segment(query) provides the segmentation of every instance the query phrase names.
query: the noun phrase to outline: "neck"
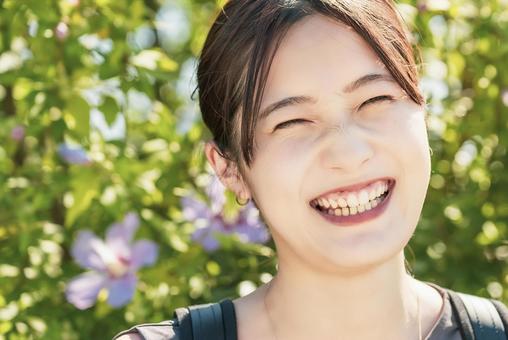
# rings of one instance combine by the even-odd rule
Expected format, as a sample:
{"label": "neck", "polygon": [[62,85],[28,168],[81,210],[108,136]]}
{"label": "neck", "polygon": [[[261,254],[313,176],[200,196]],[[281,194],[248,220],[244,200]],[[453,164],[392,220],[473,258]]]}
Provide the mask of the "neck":
{"label": "neck", "polygon": [[[395,257],[377,266],[349,275],[341,275],[318,272],[309,267],[298,267],[290,266],[279,258],[279,268],[276,277],[272,280],[266,294],[266,305],[276,333],[274,339],[308,339],[312,338],[323,339],[418,339],[417,301],[416,294],[416,280],[406,273],[404,266],[404,258],[402,252]],[[314,324],[318,327],[308,327]]]}

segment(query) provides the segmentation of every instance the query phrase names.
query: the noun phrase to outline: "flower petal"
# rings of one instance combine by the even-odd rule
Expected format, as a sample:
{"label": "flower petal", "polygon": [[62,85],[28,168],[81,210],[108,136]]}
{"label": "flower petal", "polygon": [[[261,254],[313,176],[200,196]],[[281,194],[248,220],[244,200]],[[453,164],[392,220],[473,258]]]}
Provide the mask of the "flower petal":
{"label": "flower petal", "polygon": [[271,237],[268,229],[262,221],[260,217],[259,212],[252,202],[251,202],[243,208],[240,212],[237,223],[236,228],[236,232],[239,234],[240,238],[243,242],[261,243],[266,243]]}
{"label": "flower petal", "polygon": [[77,263],[83,267],[89,269],[94,269],[98,271],[106,271],[106,266],[103,258],[96,250],[98,245],[103,245],[103,241],[97,237],[94,233],[88,230],[81,230],[78,234],[72,246],[71,253]]}
{"label": "flower petal", "polygon": [[83,310],[89,308],[94,304],[101,289],[107,286],[107,282],[108,280],[106,276],[96,272],[86,272],[72,279],[66,286],[65,293],[67,301],[79,309]]}
{"label": "flower petal", "polygon": [[264,224],[260,223],[257,225],[253,225],[244,223],[238,225],[236,231],[239,236],[241,241],[245,242],[254,243],[266,243],[270,238],[270,234]]}
{"label": "flower petal", "polygon": [[116,308],[124,305],[128,303],[132,298],[134,294],[136,288],[137,282],[137,276],[133,273],[129,273],[124,276],[118,279],[111,280],[108,289],[108,302],[111,306]]}
{"label": "flower petal", "polygon": [[211,205],[211,209],[212,213],[217,214],[221,212],[224,205],[226,199],[225,192],[226,188],[225,187],[220,180],[218,176],[214,175],[210,175],[210,181],[205,190],[207,195],[210,199]]}
{"label": "flower petal", "polygon": [[153,264],[157,260],[158,252],[158,247],[153,241],[145,240],[140,240],[135,242],[132,248],[131,256],[131,260],[130,264],[131,268],[135,270],[141,267]]}
{"label": "flower petal", "polygon": [[208,227],[203,227],[205,228],[200,228],[198,229],[192,234],[191,239],[195,242],[200,243],[206,251],[214,251],[220,247],[220,243],[219,242],[213,235],[214,231],[212,228]]}
{"label": "flower petal", "polygon": [[123,221],[120,223],[115,223],[111,225],[108,229],[106,233],[106,242],[108,246],[112,248],[115,253],[118,257],[126,258],[130,258],[131,251],[130,246],[135,233],[137,231],[140,222],[137,214],[132,212],[126,214]]}
{"label": "flower petal", "polygon": [[90,164],[91,162],[87,155],[86,151],[80,146],[76,147],[71,147],[65,144],[60,144],[57,151],[60,157],[66,162],[70,164],[76,164],[81,165]]}
{"label": "flower petal", "polygon": [[190,196],[185,196],[181,198],[182,212],[184,218],[189,221],[192,222],[198,219],[203,219],[208,220],[213,215],[207,205],[203,202],[189,195]]}

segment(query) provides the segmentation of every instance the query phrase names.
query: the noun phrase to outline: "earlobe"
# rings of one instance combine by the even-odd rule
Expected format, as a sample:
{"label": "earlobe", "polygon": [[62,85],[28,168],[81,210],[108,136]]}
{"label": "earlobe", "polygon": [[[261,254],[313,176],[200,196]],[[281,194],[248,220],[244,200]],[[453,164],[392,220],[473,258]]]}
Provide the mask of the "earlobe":
{"label": "earlobe", "polygon": [[222,156],[217,146],[213,141],[210,141],[205,143],[205,154],[209,163],[220,180],[225,187],[234,192],[236,196],[245,199],[250,197],[249,192],[244,182],[236,164],[233,161]]}

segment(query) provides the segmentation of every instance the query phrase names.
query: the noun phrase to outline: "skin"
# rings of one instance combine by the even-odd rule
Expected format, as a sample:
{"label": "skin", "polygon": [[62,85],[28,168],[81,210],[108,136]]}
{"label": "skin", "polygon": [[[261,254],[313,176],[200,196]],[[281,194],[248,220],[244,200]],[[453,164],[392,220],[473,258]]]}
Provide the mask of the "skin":
{"label": "skin", "polygon": [[[351,82],[369,73],[390,74],[365,41],[351,29],[342,24],[320,15],[312,15],[295,24],[288,32],[273,61],[262,103],[262,110],[272,103],[286,97],[303,95],[315,98],[310,102],[286,107],[274,112],[259,122],[255,133],[256,148],[251,168],[228,161],[220,156],[213,142],[207,142],[205,149],[208,160],[225,185],[240,198],[254,198],[272,234],[278,253],[278,271],[270,286],[264,285],[248,295],[234,300],[240,340],[263,339],[418,339],[416,296],[420,298],[423,336],[429,333],[438,317],[442,306],[442,297],[434,288],[411,277],[405,270],[403,250],[414,233],[424,202],[430,178],[431,164],[424,108],[410,100],[396,82],[387,80],[372,82],[350,93],[342,91]],[[308,204],[311,200],[332,189],[386,176],[393,177],[397,182],[388,208],[381,216],[354,226],[340,227],[325,220]],[[365,100],[382,95],[394,96],[394,101],[377,101],[357,109]],[[274,131],[276,125],[293,119],[305,120]],[[266,293],[266,307],[262,304]],[[272,326],[269,319],[277,321]]]}

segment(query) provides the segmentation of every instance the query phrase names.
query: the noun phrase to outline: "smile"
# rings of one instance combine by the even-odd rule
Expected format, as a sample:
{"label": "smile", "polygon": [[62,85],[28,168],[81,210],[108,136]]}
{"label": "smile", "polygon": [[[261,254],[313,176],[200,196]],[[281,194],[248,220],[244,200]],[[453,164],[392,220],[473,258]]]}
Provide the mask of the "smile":
{"label": "smile", "polygon": [[378,217],[387,207],[391,197],[396,180],[390,179],[375,182],[368,186],[358,192],[345,192],[335,193],[315,199],[310,202],[311,207],[319,213],[323,217],[332,223],[344,226],[358,224]]}

